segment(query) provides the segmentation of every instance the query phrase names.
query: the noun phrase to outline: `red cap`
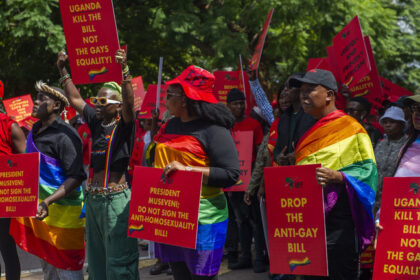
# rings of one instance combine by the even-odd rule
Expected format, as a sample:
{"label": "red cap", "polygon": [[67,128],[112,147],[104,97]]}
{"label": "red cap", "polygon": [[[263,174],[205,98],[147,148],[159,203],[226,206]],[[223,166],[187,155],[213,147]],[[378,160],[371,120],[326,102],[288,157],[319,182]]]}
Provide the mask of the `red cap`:
{"label": "red cap", "polygon": [[179,76],[174,79],[165,83],[167,85],[180,84],[182,87],[187,97],[193,100],[204,101],[210,103],[218,103],[218,101],[213,94],[213,87],[215,79],[214,75],[207,71],[197,66],[191,65],[182,72]]}

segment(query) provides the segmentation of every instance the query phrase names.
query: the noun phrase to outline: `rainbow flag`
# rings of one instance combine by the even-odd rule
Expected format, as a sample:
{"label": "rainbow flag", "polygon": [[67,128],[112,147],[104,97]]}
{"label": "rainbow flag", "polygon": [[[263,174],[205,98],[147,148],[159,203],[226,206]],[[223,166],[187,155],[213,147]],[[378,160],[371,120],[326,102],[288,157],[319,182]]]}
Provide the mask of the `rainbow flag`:
{"label": "rainbow flag", "polygon": [[[307,133],[303,135],[298,144],[295,152],[296,162],[297,165],[315,164],[321,164],[325,167],[342,172],[344,175],[345,182],[348,186],[347,191],[353,219],[359,239],[359,246],[363,249],[369,245],[373,238],[375,231],[374,226],[373,207],[378,181],[378,177],[375,157],[370,138],[366,131],[357,121],[340,110],[336,110],[318,121]],[[325,196],[327,200],[324,204],[327,216],[334,205],[335,201],[333,203]]]}
{"label": "rainbow flag", "polygon": [[[223,249],[225,241],[228,222],[228,210],[225,196],[221,188],[202,185],[199,211],[196,250],[163,244],[157,243],[155,245],[156,255],[164,262],[177,262],[181,261],[185,262],[191,273],[204,276],[213,275],[218,273],[223,254]],[[170,162],[177,161],[187,166],[210,166],[210,160],[204,148],[199,139],[191,135],[186,135],[164,134],[166,124],[161,127],[159,132],[155,137],[155,143],[154,167],[159,168],[163,168]]]}
{"label": "rainbow flag", "polygon": [[95,78],[95,76],[103,74],[108,72],[108,69],[104,66],[100,69],[93,69],[88,71],[88,74],[91,81]]}
{"label": "rainbow flag", "polygon": [[[42,221],[31,218],[22,218],[12,219],[10,231],[18,246],[23,250],[35,255],[56,267],[60,269],[71,270],[82,270],[85,256],[84,229],[85,219],[80,218],[82,207],[83,195],[80,187],[66,197],[54,203],[49,206],[49,216]],[[64,172],[57,160],[40,153],[40,161],[39,196],[40,202],[58,189],[66,179]],[[32,132],[29,133],[27,141],[27,152],[39,152],[34,143],[32,137]]]}
{"label": "rainbow flag", "polygon": [[129,229],[129,233],[131,236],[132,232],[138,231],[140,231],[144,230],[144,226],[142,225],[137,226],[133,225],[130,225]]}
{"label": "rainbow flag", "polygon": [[291,272],[298,266],[302,266],[307,265],[311,263],[308,257],[303,258],[305,259],[292,259],[289,261],[289,265]]}

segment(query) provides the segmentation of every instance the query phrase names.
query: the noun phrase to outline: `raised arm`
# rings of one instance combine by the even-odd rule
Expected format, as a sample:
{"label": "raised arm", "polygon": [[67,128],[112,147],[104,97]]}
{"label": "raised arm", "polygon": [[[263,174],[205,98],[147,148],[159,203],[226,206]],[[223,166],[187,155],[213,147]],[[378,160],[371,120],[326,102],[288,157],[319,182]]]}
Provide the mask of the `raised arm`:
{"label": "raised arm", "polygon": [[13,123],[11,127],[11,135],[12,145],[12,149],[14,153],[25,153],[26,141],[25,135],[24,133],[17,123]]}
{"label": "raised arm", "polygon": [[67,54],[62,51],[58,53],[57,64],[58,69],[60,73],[61,79],[60,77],[60,82],[64,90],[64,92],[69,101],[71,105],[79,114],[83,116],[83,109],[86,104],[79,92],[75,86],[65,66],[65,63],[68,58]]}
{"label": "raised arm", "polygon": [[117,62],[120,63],[123,70],[122,91],[122,98],[123,100],[121,114],[125,123],[131,123],[134,119],[135,115],[134,108],[134,95],[132,86],[131,81],[131,77],[127,63],[127,59],[125,51],[122,48],[116,51],[115,57]]}

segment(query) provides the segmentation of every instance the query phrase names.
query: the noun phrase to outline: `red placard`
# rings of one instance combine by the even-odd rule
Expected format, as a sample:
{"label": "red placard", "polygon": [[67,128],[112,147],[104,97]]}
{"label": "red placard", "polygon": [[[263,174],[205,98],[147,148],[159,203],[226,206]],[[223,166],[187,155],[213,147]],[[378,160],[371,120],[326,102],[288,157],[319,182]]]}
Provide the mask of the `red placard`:
{"label": "red placard", "polygon": [[409,96],[414,95],[409,91],[403,88],[396,84],[395,84],[388,80],[382,77],[379,77],[381,82],[381,84],[385,99],[387,99],[391,102],[393,102],[397,101],[399,97],[404,96]]}
{"label": "red placard", "polygon": [[0,218],[17,217],[31,217],[36,215],[38,203],[39,177],[39,162],[40,160],[39,153],[29,153],[25,154],[17,154],[0,156]]}
{"label": "red placard", "polygon": [[367,52],[358,16],[356,16],[353,20],[342,29],[333,39],[333,46],[337,60],[341,77],[341,81],[350,87],[354,86],[361,79],[371,72],[371,68]]}
{"label": "red placard", "polygon": [[241,173],[238,182],[234,186],[224,189],[225,192],[234,191],[243,191],[247,190],[251,176],[252,161],[253,139],[253,131],[235,131],[232,136],[234,140],[238,155]]}
{"label": "red placard", "polygon": [[15,120],[20,126],[20,121],[32,115],[33,103],[31,96],[29,94],[21,96],[17,97],[3,100],[3,102],[7,115]]}
{"label": "red placard", "polygon": [[269,12],[265,21],[262,32],[259,37],[258,42],[255,49],[252,57],[249,63],[250,70],[257,70],[259,66],[260,61],[266,37],[269,27],[274,10],[274,8],[269,11]]}
{"label": "red placard", "polygon": [[352,98],[353,97],[362,96],[371,102],[374,106],[374,107],[378,108],[382,107],[383,94],[378,72],[377,69],[369,37],[365,35],[364,39],[369,59],[369,62],[371,66],[371,70],[369,74],[362,78],[357,84],[353,84],[350,88]]}
{"label": "red placard", "polygon": [[[245,82],[242,81],[242,74],[240,70],[238,71],[216,71],[212,73],[215,77],[215,81],[213,89],[213,93],[220,103],[227,104],[227,95],[230,90],[234,88],[237,88],[243,92],[247,93],[246,100],[246,106],[245,113],[247,116],[252,108],[251,104],[256,104],[253,100],[253,96],[250,89],[249,82],[249,78],[246,72],[243,73]],[[244,84],[245,85],[245,92],[244,90]]]}
{"label": "red placard", "polygon": [[394,177],[392,178],[384,178],[381,204],[380,223],[384,229],[378,233],[377,246],[374,265],[373,280],[385,280],[389,279],[408,280],[416,280],[420,279],[420,241],[419,237],[420,231],[420,196],[419,192],[420,184],[420,177]]}
{"label": "red placard", "polygon": [[[138,117],[141,118],[152,118],[152,114],[151,113],[156,107],[157,85],[149,85],[146,92]],[[166,110],[166,101],[165,103],[166,93],[168,86],[166,85],[161,85],[160,99],[159,112],[160,110],[159,119],[162,119],[163,115]]]}
{"label": "red placard", "polygon": [[29,131],[31,131],[34,124],[35,123],[39,120],[38,119],[31,116],[29,117],[28,117],[22,120],[19,125],[22,127],[24,127]]}
{"label": "red placard", "polygon": [[69,62],[72,74],[73,83],[77,84],[100,83],[112,81],[121,82],[122,78],[122,70],[120,64],[116,63],[114,56],[119,47],[119,43],[112,1],[110,0],[60,0],[59,2],[69,58]]}
{"label": "red placard", "polygon": [[298,166],[270,167],[264,169],[267,215],[270,268],[270,273],[281,274],[309,275],[328,276],[325,222],[324,216],[323,193],[322,187],[316,182],[316,168],[321,165],[302,165]]}
{"label": "red placard", "polygon": [[0,79],[0,99],[2,99],[4,95],[4,86],[2,81]]}
{"label": "red placard", "polygon": [[128,236],[172,245],[194,249],[196,248],[196,244],[198,221],[198,214],[202,180],[202,174],[199,172],[177,171],[170,175],[166,181],[162,180],[162,169],[135,166],[133,174],[133,182],[130,206],[128,229]]}
{"label": "red placard", "polygon": [[145,97],[145,92],[143,83],[142,78],[141,76],[137,76],[139,77],[132,78],[132,84],[134,95],[134,109],[135,111],[139,111],[141,108],[141,106]]}
{"label": "red placard", "polygon": [[321,69],[331,71],[331,68],[329,64],[328,58],[312,58],[308,60],[307,71],[306,69],[307,73],[309,70],[316,69]]}
{"label": "red placard", "polygon": [[360,268],[363,269],[372,269],[374,264],[374,260],[375,254],[374,244],[371,244],[361,253],[360,258]]}

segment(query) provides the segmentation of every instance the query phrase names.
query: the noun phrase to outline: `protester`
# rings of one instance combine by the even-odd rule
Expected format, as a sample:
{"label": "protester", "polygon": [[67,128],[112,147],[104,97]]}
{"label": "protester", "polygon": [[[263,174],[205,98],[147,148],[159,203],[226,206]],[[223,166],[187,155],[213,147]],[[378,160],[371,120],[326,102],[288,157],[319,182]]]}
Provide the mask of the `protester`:
{"label": "protester", "polygon": [[95,108],[88,106],[73,83],[65,67],[67,55],[61,51],[58,55],[57,66],[62,77],[61,80],[65,93],[71,104],[87,123],[92,134],[92,154],[91,163],[93,170],[93,177],[87,189],[86,204],[86,234],[90,279],[139,279],[138,268],[138,256],[137,239],[127,237],[128,215],[131,193],[125,176],[132,151],[135,133],[134,99],[130,76],[125,51],[120,49],[116,51],[115,59],[122,66],[123,74],[122,88],[115,82],[105,83],[98,93],[96,97],[91,98],[91,103],[95,105]]}
{"label": "protester", "polygon": [[310,115],[304,112],[302,108],[299,96],[299,90],[291,81],[296,78],[304,76],[298,73],[290,75],[285,85],[284,94],[291,104],[291,105],[282,115],[279,120],[277,127],[277,138],[273,153],[273,159],[279,166],[294,165],[294,151],[298,141],[307,130],[315,123],[315,119]]}
{"label": "protester", "polygon": [[359,267],[359,254],[372,241],[374,234],[373,215],[372,211],[377,183],[377,170],[372,146],[368,135],[365,130],[357,121],[335,107],[335,101],[337,90],[337,83],[332,73],[326,70],[314,69],[306,73],[303,78],[293,78],[290,82],[300,86],[300,96],[304,111],[318,120],[315,124],[298,142],[295,154],[297,165],[316,164],[322,164],[322,167],[317,169],[316,178],[319,184],[323,186],[326,223],[328,264],[329,277],[305,277],[305,279],[357,279]]}
{"label": "protester", "polygon": [[398,161],[398,154],[402,147],[407,141],[408,137],[404,132],[407,123],[404,117],[404,113],[402,109],[396,106],[391,106],[386,110],[384,115],[380,119],[380,123],[383,127],[385,132],[385,138],[376,145],[375,152],[376,162],[378,170],[378,187],[377,189],[374,207],[374,215],[380,207],[382,192],[383,177],[392,177],[396,169]]}
{"label": "protester", "polygon": [[[20,262],[17,253],[15,241],[9,233],[11,218],[0,218],[0,251],[5,264],[6,280],[13,280],[20,279]],[[5,114],[0,113],[0,155],[9,155],[17,153],[25,153],[25,146],[26,138],[22,130],[17,123]],[[1,273],[1,266],[0,268],[0,275]]]}
{"label": "protester", "polygon": [[198,222],[197,246],[196,250],[162,244],[155,244],[156,255],[164,262],[170,262],[175,280],[202,279],[218,279],[217,275],[220,267],[226,235],[228,211],[225,197],[221,188],[230,186],[236,183],[240,174],[238,158],[234,143],[229,131],[234,123],[234,118],[224,105],[218,104],[212,93],[212,88],[214,84],[214,76],[205,70],[195,66],[189,66],[181,75],[167,83],[168,85],[166,105],[170,114],[175,117],[164,124],[154,139],[155,143],[155,153],[154,164],[156,168],[164,168],[163,175],[168,176],[177,170],[201,172],[203,176]]}
{"label": "protester", "polygon": [[18,218],[13,220],[11,227],[11,232],[17,244],[24,250],[41,258],[42,268],[45,280],[66,279],[83,279],[83,266],[85,254],[84,237],[84,220],[81,216],[83,195],[80,185],[86,177],[83,167],[82,150],[82,142],[76,130],[61,119],[60,115],[65,106],[70,106],[61,88],[51,87],[41,81],[36,83],[37,97],[34,103],[32,116],[40,119],[34,125],[27,138],[26,151],[30,153],[36,152],[40,153],[39,204],[37,211],[36,218]]}
{"label": "protester", "polygon": [[372,105],[366,98],[362,97],[353,97],[347,102],[345,112],[354,118],[364,127],[368,134],[371,140],[373,148],[375,148],[377,144],[382,137],[382,133],[369,122],[368,122],[367,118],[371,110]]}
{"label": "protester", "polygon": [[[264,255],[264,239],[261,225],[261,221],[259,211],[259,205],[256,196],[254,205],[249,206],[243,201],[244,191],[238,192],[228,192],[228,201],[232,209],[238,229],[239,240],[241,247],[241,253],[237,262],[229,263],[228,267],[231,269],[241,269],[253,266],[252,265],[251,247],[252,241],[253,235],[255,240],[256,259],[254,265],[254,272],[265,272]],[[236,120],[233,129],[233,133],[241,131],[251,131],[253,136],[252,157],[252,167],[254,164],[258,148],[263,139],[263,132],[260,123],[252,118],[245,115],[245,95],[239,90],[235,88],[230,90],[227,96],[227,106],[232,113]],[[232,223],[229,223],[228,233],[230,233],[231,227],[236,226]],[[235,252],[230,253],[235,255]]]}

